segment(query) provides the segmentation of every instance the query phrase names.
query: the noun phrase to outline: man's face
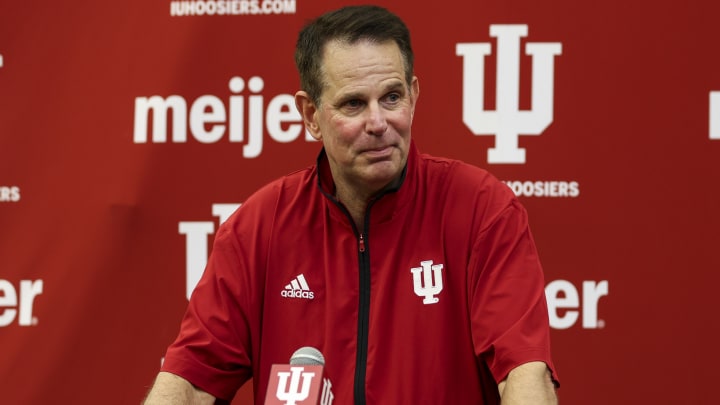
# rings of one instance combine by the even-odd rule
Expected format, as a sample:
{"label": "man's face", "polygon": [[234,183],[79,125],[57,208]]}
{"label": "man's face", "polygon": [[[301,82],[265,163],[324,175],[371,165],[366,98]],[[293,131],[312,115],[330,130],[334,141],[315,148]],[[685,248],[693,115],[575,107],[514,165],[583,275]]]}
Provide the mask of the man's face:
{"label": "man's face", "polygon": [[410,141],[411,125],[419,88],[416,77],[409,86],[406,80],[403,60],[397,45],[392,41],[381,43],[361,41],[351,45],[333,40],[325,46],[323,59],[324,85],[319,106],[315,106],[307,99],[297,102],[308,128],[313,136],[323,142],[338,191],[344,188],[360,195],[374,194],[398,177],[406,163]]}

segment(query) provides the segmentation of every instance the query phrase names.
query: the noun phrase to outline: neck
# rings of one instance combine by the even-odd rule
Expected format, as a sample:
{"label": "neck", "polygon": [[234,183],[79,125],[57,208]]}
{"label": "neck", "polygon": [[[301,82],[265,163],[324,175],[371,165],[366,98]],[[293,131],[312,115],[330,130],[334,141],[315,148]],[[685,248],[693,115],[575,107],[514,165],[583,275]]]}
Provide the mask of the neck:
{"label": "neck", "polygon": [[364,232],[364,219],[367,206],[373,195],[361,195],[349,189],[345,189],[338,187],[335,194],[336,199],[342,203],[349,212],[358,230],[362,233]]}
{"label": "neck", "polygon": [[364,232],[364,222],[368,204],[372,199],[384,190],[397,187],[402,180],[402,175],[399,175],[397,178],[385,186],[373,191],[369,191],[351,187],[343,186],[336,184],[335,198],[339,201],[347,208],[357,228],[361,233]]}

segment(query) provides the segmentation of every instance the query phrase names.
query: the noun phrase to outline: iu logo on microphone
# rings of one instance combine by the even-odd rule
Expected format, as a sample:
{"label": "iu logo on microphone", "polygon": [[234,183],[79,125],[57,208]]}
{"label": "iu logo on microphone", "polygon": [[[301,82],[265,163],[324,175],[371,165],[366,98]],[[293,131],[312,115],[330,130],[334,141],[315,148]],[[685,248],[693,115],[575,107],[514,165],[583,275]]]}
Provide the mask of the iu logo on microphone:
{"label": "iu logo on microphone", "polygon": [[[276,395],[279,400],[284,401],[286,405],[296,405],[296,402],[300,402],[306,400],[310,394],[311,382],[316,373],[308,372],[304,372],[304,367],[290,367],[290,372],[278,371],[277,375],[279,379]],[[288,377],[290,381],[288,385]],[[302,383],[299,382],[302,378]]]}
{"label": "iu logo on microphone", "polygon": [[281,364],[276,364],[272,366],[266,394],[265,405],[303,405],[307,404],[332,405],[334,398],[331,381],[324,376],[324,371],[323,366],[315,365],[298,366]]}
{"label": "iu logo on microphone", "polygon": [[425,304],[434,304],[440,301],[435,295],[437,295],[443,290],[443,284],[441,272],[443,268],[443,264],[436,264],[434,265],[432,260],[428,260],[426,261],[421,261],[421,267],[410,268],[413,275],[414,291],[417,296],[424,297],[423,302]]}
{"label": "iu logo on microphone", "polygon": [[496,111],[488,111],[484,109],[485,56],[491,55],[491,43],[457,43],[455,53],[463,58],[463,122],[476,135],[495,135],[495,147],[488,150],[487,163],[501,163],[522,164],[526,162],[526,150],[519,147],[519,135],[539,135],[553,122],[554,74],[554,57],[562,53],[561,43],[526,43],[525,53],[532,56],[532,83],[531,110],[519,110],[520,54],[521,50],[520,39],[528,35],[528,25],[490,25],[490,36],[497,38],[497,50]]}

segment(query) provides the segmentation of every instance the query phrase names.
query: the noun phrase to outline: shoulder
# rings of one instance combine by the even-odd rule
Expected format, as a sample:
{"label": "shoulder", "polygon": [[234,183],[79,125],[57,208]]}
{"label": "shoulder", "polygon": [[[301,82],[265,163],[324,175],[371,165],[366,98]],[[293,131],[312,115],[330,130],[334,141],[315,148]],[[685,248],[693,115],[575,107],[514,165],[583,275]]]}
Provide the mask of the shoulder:
{"label": "shoulder", "polygon": [[315,190],[317,179],[315,166],[309,166],[276,179],[266,184],[251,194],[220,228],[226,230],[248,227],[253,228],[271,222],[273,218],[280,214],[278,210],[286,210],[295,207],[301,207],[313,198],[317,198]]}
{"label": "shoulder", "polygon": [[526,213],[524,208],[510,188],[487,170],[459,160],[422,154],[418,156],[417,175],[418,197],[432,202],[433,206],[442,208],[443,215],[450,225],[462,227],[467,226],[472,227],[474,233],[478,235],[510,217],[514,221],[525,222]]}
{"label": "shoulder", "polygon": [[280,199],[306,193],[315,188],[317,180],[316,173],[316,166],[313,165],[293,172],[272,181],[262,187],[252,194],[247,200],[247,204],[261,204]]}
{"label": "shoulder", "polygon": [[418,159],[419,178],[430,187],[441,190],[450,197],[455,196],[465,198],[476,197],[484,200],[499,201],[506,205],[517,199],[509,187],[487,170],[459,160],[425,154],[419,154]]}

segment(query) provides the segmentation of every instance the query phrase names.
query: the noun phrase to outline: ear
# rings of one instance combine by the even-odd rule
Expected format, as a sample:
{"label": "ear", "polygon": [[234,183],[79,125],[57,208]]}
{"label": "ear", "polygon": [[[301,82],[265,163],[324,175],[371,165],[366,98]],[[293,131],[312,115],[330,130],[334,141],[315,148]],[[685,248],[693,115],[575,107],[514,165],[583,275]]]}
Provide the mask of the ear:
{"label": "ear", "polygon": [[295,95],[295,105],[303,120],[305,127],[316,140],[321,140],[322,136],[318,125],[317,114],[317,107],[305,91],[298,91]]}
{"label": "ear", "polygon": [[415,108],[419,95],[420,90],[419,89],[419,81],[417,77],[413,75],[411,86],[411,122],[414,115]]}

